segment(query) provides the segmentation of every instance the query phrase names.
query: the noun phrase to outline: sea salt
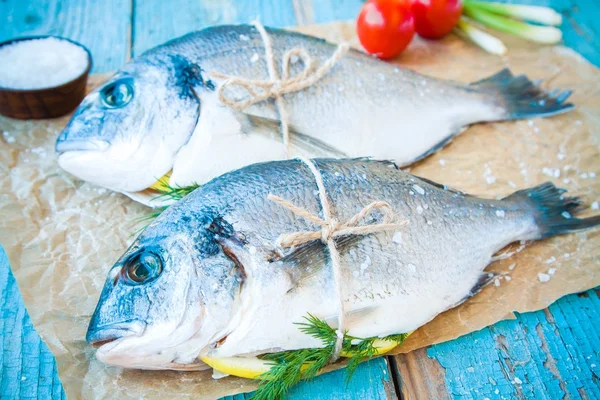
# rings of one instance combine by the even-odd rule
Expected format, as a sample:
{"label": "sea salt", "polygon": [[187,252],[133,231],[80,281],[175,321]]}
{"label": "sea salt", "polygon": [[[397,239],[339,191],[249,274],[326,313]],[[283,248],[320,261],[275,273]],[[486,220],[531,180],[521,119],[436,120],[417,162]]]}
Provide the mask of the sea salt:
{"label": "sea salt", "polygon": [[402,242],[402,233],[400,232],[395,232],[392,239],[394,243],[399,244],[403,243]]}
{"label": "sea salt", "polygon": [[417,206],[416,210],[418,214],[422,214],[424,210],[423,207],[419,206]]}
{"label": "sea salt", "polygon": [[416,184],[414,184],[413,187],[414,190],[421,195],[423,195],[425,194],[425,190],[423,188]]}
{"label": "sea salt", "polygon": [[40,89],[58,86],[73,80],[84,73],[89,64],[88,54],[83,48],[68,41],[50,37],[48,38],[20,41],[0,47],[0,87],[15,89]]}
{"label": "sea salt", "polygon": [[256,53],[254,53],[251,58],[250,60],[253,64],[254,63],[259,60],[259,55]]}
{"label": "sea salt", "polygon": [[591,205],[591,209],[594,210],[598,210],[600,209],[600,205],[599,205],[598,201],[594,201]]}
{"label": "sea salt", "polygon": [[543,273],[538,273],[538,278],[540,282],[545,283],[549,281],[551,277],[550,275]]}
{"label": "sea salt", "polygon": [[496,210],[495,215],[496,213],[496,216],[500,218],[504,218],[505,216],[505,211],[503,210]]}
{"label": "sea salt", "polygon": [[552,275],[551,276],[555,274],[557,270],[556,268],[550,268],[548,271],[548,275]]}

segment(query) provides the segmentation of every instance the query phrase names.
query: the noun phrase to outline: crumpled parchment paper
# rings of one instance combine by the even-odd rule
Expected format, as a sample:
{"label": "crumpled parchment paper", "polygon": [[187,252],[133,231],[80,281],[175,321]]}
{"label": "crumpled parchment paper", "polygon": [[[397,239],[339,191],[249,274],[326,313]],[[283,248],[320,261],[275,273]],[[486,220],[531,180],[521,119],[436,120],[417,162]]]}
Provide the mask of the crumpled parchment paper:
{"label": "crumpled parchment paper", "polygon": [[[70,399],[135,398],[156,399],[181,397],[214,398],[255,389],[255,382],[231,377],[213,381],[210,372],[130,371],[103,365],[94,359],[94,350],[84,340],[87,326],[109,268],[133,239],[137,227],[134,220],[151,211],[123,196],[78,180],[57,168],[54,141],[69,118],[43,121],[19,121],[0,117],[0,243],[6,250],[25,302],[36,328],[56,357],[60,376]],[[505,66],[536,79],[544,79],[547,88],[572,89],[577,111],[550,119],[487,124],[472,127],[446,148],[412,168],[413,173],[476,195],[502,197],[518,189],[529,187],[549,180],[592,203],[600,201],[600,158],[600,72],[571,50],[563,47],[544,47],[532,45],[517,39],[502,37],[511,49],[505,59],[490,55],[451,35],[442,41],[428,42],[417,39],[396,62],[424,74],[467,82],[487,77]],[[522,312],[542,309],[563,295],[588,289],[600,285],[600,229],[534,243],[509,259],[493,264],[488,270],[504,273],[504,277],[464,304],[439,316],[413,334],[396,352],[403,352],[451,339],[513,316],[514,311]],[[331,41],[350,40],[357,46],[353,24],[337,23],[303,28],[303,32],[325,37]],[[94,76],[90,85],[99,84],[107,76]]]}

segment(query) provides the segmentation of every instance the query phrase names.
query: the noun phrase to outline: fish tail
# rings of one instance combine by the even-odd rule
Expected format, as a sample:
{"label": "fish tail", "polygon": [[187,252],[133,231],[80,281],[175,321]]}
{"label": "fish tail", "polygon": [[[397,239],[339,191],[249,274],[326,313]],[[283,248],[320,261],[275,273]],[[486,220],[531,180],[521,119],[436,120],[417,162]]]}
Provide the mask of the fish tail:
{"label": "fish tail", "polygon": [[563,195],[567,190],[555,186],[551,182],[547,182],[532,188],[518,191],[507,197],[507,200],[513,200],[527,204],[528,209],[532,212],[537,228],[537,232],[532,239],[540,239],[591,228],[600,225],[600,215],[587,218],[577,218],[573,215],[583,209],[583,201],[577,197],[567,197]]}
{"label": "fish tail", "polygon": [[567,112],[575,108],[574,104],[565,102],[572,92],[569,90],[565,91],[557,90],[547,93],[538,86],[539,82],[534,82],[530,80],[524,75],[514,76],[510,70],[506,68],[493,75],[484,79],[471,83],[470,87],[479,91],[492,97],[492,101],[498,105],[503,109],[503,113],[498,120],[511,120],[553,116]]}

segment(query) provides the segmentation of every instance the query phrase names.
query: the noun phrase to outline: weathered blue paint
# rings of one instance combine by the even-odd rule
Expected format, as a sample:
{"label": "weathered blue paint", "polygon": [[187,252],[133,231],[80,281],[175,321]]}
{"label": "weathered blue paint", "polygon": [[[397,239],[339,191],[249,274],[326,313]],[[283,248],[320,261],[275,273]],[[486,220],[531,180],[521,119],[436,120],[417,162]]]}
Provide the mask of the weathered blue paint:
{"label": "weathered blue paint", "polygon": [[542,399],[579,398],[600,399],[600,324],[600,301],[597,290],[591,290],[582,294],[569,295],[561,299],[546,310],[518,315],[516,320],[503,321],[492,326],[470,334],[453,341],[433,346],[428,349],[428,356],[435,359],[445,368],[448,392],[456,399],[498,399],[529,398]]}
{"label": "weathered blue paint", "polygon": [[35,330],[23,303],[18,287],[10,269],[5,251],[0,247],[0,302],[1,306],[0,315],[0,398],[5,399],[32,398],[47,398],[60,399],[64,397],[64,393],[58,377],[55,359]]}
{"label": "weathered blue paint", "polygon": [[[445,368],[446,383],[450,397],[458,399],[496,399],[517,397],[547,399],[562,398],[565,392],[573,398],[600,398],[600,327],[600,302],[597,291],[590,291],[583,295],[566,296],[544,311],[519,315],[515,321],[505,321],[450,342],[431,347],[427,353]],[[143,1],[95,0],[64,1],[58,0],[34,1],[0,0],[0,41],[19,36],[38,34],[57,34],[80,41],[91,49],[94,56],[94,72],[105,72],[117,69],[129,57],[176,36],[213,24],[247,22],[258,16],[265,25],[281,26],[355,18],[362,4],[362,0],[253,0],[241,2],[214,0],[147,0]],[[2,308],[0,312],[0,398],[64,398],[53,357],[35,331],[27,314],[4,253],[0,248],[0,292]],[[379,359],[360,365],[350,386],[344,386],[344,371],[333,372],[300,385],[292,391],[292,398],[343,399],[373,399],[385,397],[385,390],[391,383],[386,361]],[[600,65],[600,3],[596,0],[510,0],[514,2],[552,6],[561,12],[565,19],[562,28],[566,45],[573,48],[596,65]],[[249,395],[239,395],[229,399],[245,399]]]}

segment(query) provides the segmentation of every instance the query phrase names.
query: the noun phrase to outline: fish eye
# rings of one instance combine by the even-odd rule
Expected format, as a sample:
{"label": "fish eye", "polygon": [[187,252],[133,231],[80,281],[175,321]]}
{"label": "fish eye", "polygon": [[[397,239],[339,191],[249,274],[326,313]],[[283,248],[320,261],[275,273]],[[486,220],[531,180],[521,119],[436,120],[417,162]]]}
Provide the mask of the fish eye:
{"label": "fish eye", "polygon": [[125,282],[132,285],[136,285],[148,283],[156,279],[161,274],[163,267],[161,258],[157,255],[149,251],[143,251],[131,257],[125,264],[122,271]]}
{"label": "fish eye", "polygon": [[103,102],[107,107],[112,108],[118,108],[122,107],[126,105],[130,102],[133,97],[133,87],[131,83],[131,80],[127,79],[128,80],[120,80],[112,83],[107,86],[101,90],[100,94]]}

